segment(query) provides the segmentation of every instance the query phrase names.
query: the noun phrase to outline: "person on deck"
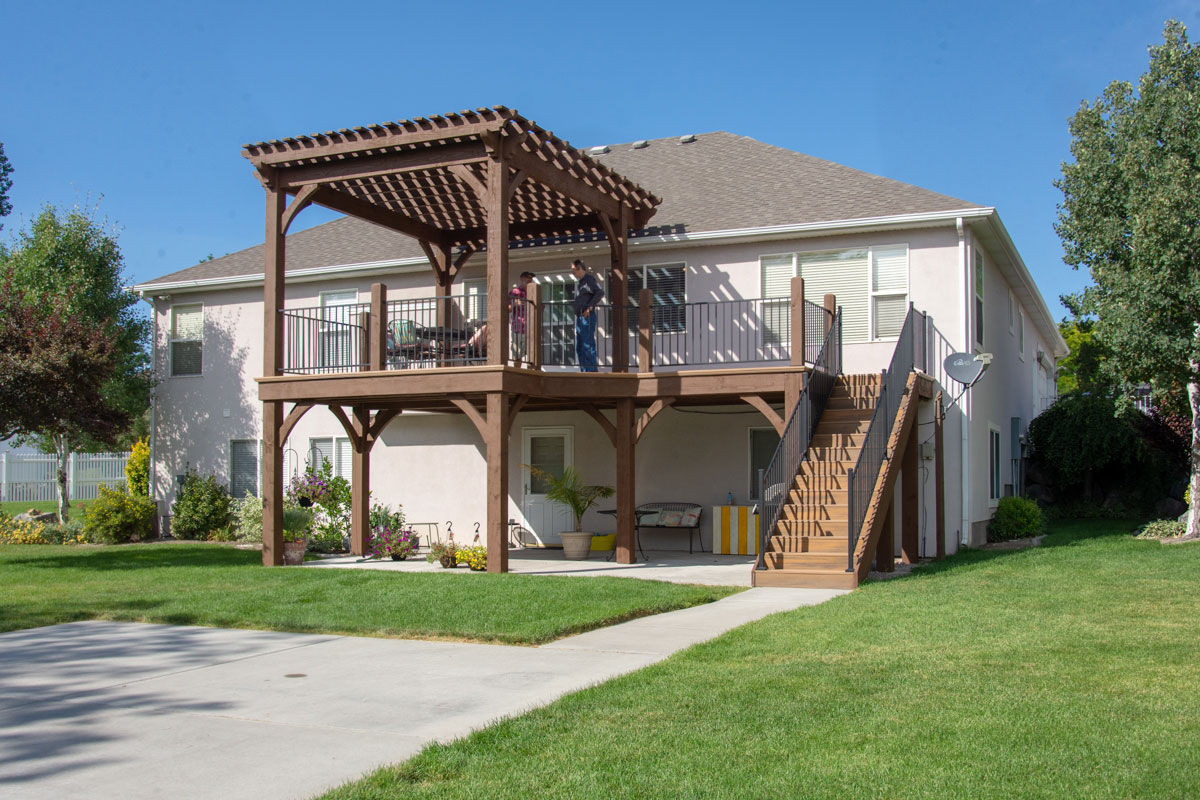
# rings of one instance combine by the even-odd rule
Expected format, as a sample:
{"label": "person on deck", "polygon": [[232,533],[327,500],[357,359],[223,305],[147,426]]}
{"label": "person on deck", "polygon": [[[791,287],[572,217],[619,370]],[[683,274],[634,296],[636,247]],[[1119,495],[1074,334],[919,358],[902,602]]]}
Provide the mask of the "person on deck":
{"label": "person on deck", "polygon": [[576,292],[573,304],[576,315],[576,352],[581,372],[597,372],[596,334],[596,307],[604,296],[604,292],[594,274],[589,271],[582,260],[576,259],[572,262],[571,271],[577,282]]}
{"label": "person on deck", "polygon": [[520,362],[530,362],[529,354],[527,350],[526,327],[526,308],[527,288],[533,281],[534,275],[531,271],[521,272],[518,285],[512,288],[509,293],[510,318],[511,322],[510,333],[510,354],[513,361]]}

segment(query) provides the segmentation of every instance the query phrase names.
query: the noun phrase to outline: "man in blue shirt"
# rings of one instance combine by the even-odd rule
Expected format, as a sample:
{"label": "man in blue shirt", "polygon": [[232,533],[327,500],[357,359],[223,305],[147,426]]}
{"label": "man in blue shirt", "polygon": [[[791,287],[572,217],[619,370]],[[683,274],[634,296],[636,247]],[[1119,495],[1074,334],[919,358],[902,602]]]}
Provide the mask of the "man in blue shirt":
{"label": "man in blue shirt", "polygon": [[581,372],[597,372],[596,336],[596,308],[605,294],[597,279],[586,267],[580,258],[572,261],[571,270],[577,281],[576,293],[573,304],[576,315],[576,352]]}

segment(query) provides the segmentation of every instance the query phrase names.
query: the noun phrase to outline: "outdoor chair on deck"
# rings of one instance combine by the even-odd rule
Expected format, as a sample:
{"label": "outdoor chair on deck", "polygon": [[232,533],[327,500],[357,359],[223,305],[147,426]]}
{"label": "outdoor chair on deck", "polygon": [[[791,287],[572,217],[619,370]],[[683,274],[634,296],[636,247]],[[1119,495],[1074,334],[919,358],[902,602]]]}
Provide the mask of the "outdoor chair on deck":
{"label": "outdoor chair on deck", "polygon": [[388,366],[396,368],[405,368],[409,362],[429,360],[433,357],[426,343],[418,334],[415,321],[404,319],[389,324],[387,335],[387,352]]}

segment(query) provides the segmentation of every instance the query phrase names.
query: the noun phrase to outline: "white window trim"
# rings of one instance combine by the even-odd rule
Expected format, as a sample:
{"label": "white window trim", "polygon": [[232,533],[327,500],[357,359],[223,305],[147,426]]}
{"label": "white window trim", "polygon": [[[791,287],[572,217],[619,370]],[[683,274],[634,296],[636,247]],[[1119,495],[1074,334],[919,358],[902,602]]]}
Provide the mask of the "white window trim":
{"label": "white window trim", "polygon": [[749,478],[749,490],[747,494],[748,502],[744,505],[749,505],[762,502],[762,498],[756,496],[758,492],[757,481],[758,476],[753,474],[753,440],[754,432],[759,431],[769,431],[778,434],[777,430],[770,426],[751,426],[747,428],[746,471]]}
{"label": "white window trim", "polygon": [[792,261],[792,277],[799,277],[799,263],[802,257],[855,250],[867,250],[866,286],[867,292],[867,339],[863,342],[852,342],[853,344],[897,341],[899,336],[875,337],[875,326],[874,301],[876,297],[896,297],[901,295],[894,291],[875,291],[873,277],[875,250],[880,249],[893,249],[903,247],[905,251],[905,271],[906,287],[903,295],[907,304],[912,302],[911,285],[911,260],[912,248],[910,242],[895,242],[893,243],[876,243],[859,247],[825,248],[819,250],[776,253],[764,253],[759,255],[758,286],[759,299],[764,298],[763,271],[763,259],[770,258],[790,257]]}
{"label": "white window trim", "polygon": [[1025,344],[1025,318],[1023,309],[1018,308],[1016,313],[1017,323],[1020,327],[1017,333],[1017,339],[1019,351],[1019,357],[1022,362],[1026,361]]}
{"label": "white window trim", "polygon": [[320,469],[321,465],[312,463],[311,458],[314,449],[313,442],[320,440],[331,440],[333,457],[330,459],[334,477],[344,477],[347,481],[351,480],[351,475],[343,475],[338,470],[337,455],[339,443],[343,442],[348,445],[349,441],[348,437],[340,436],[311,436],[308,440],[308,447],[306,451],[306,456],[307,466],[311,466],[315,470]]}
{"label": "white window trim", "polygon": [[[1003,492],[1003,479],[1001,470],[1005,461],[1003,457],[1003,436],[999,428],[989,421],[988,426],[989,433],[988,466],[988,496],[989,508],[996,508]],[[996,437],[996,457],[994,461],[991,450],[991,439],[993,432]],[[996,470],[995,481],[996,487],[993,483],[992,472],[993,465]],[[997,492],[997,496],[992,496],[993,487]]]}
{"label": "white window trim", "polygon": [[[205,316],[204,311],[205,305],[201,303],[181,303],[171,305],[168,312],[168,344],[167,348],[168,374],[169,378],[198,378],[203,376],[203,364]],[[199,341],[201,345],[200,371],[194,374],[176,375],[174,371],[174,349],[172,345],[176,342],[188,342],[191,341]],[[175,309],[199,307],[201,317],[201,330],[199,339],[181,338],[175,338]]]}
{"label": "white window trim", "polygon": [[[487,277],[466,279],[462,280],[462,313],[468,322],[481,323],[486,320],[487,312],[486,298],[487,290]],[[472,298],[482,298],[483,302],[479,305],[477,318],[470,315],[472,302],[480,302]],[[473,292],[472,288],[478,290]]]}

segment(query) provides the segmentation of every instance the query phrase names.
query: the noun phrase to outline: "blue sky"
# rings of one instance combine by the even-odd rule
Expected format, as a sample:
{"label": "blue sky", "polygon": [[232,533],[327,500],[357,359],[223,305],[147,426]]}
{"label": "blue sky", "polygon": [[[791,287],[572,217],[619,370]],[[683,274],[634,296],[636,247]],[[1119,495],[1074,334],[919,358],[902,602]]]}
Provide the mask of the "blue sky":
{"label": "blue sky", "polygon": [[[45,204],[99,203],[100,214],[119,225],[129,278],[141,282],[262,241],[263,195],[239,149],[247,142],[498,104],[515,108],[577,146],[725,130],[997,208],[1055,315],[1064,313],[1056,298],[1083,286],[1086,276],[1064,267],[1053,225],[1060,195],[1052,183],[1070,152],[1066,118],[1113,79],[1135,80],[1147,67],[1147,45],[1161,41],[1163,21],[1175,16],[1200,36],[1200,4],[1195,2],[987,3],[624,3],[316,3],[262,4],[7,3],[0,7],[0,139],[14,168],[13,214],[2,220],[7,238]],[[296,221],[300,228],[333,218],[322,210],[307,210]]]}

